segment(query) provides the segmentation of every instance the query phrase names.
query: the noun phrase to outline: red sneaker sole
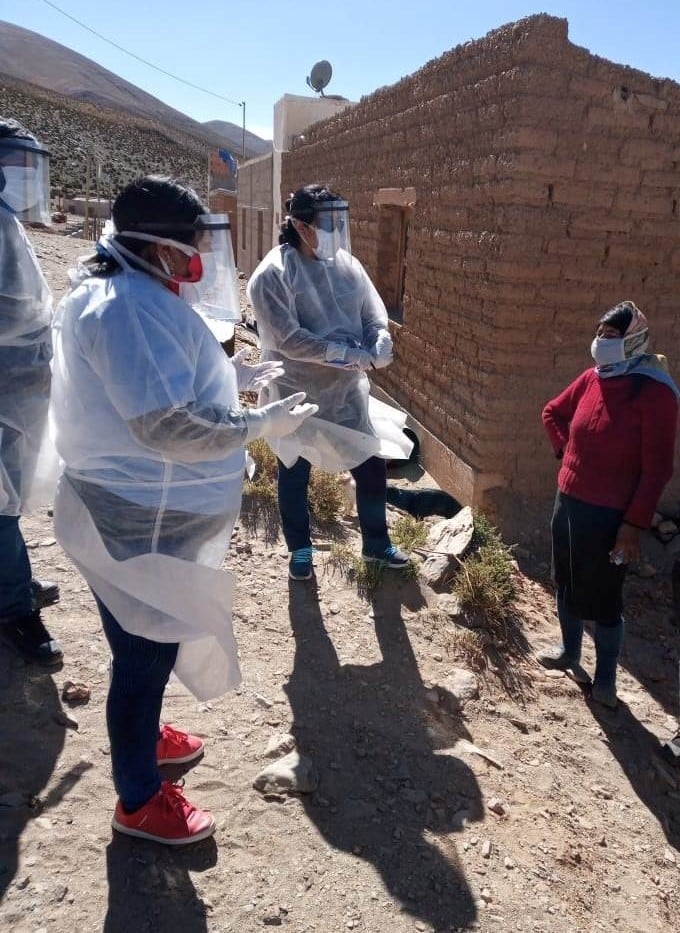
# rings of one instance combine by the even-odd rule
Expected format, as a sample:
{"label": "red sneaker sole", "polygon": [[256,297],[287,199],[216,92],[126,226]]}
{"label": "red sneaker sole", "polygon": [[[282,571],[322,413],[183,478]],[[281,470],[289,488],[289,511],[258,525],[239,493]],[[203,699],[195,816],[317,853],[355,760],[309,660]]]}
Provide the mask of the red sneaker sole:
{"label": "red sneaker sole", "polygon": [[179,838],[170,838],[158,836],[147,832],[122,825],[114,817],[112,821],[112,827],[119,833],[156,842],[161,844],[175,846],[182,845],[186,845],[201,841],[214,834],[216,827],[214,819],[208,827],[189,837]]}

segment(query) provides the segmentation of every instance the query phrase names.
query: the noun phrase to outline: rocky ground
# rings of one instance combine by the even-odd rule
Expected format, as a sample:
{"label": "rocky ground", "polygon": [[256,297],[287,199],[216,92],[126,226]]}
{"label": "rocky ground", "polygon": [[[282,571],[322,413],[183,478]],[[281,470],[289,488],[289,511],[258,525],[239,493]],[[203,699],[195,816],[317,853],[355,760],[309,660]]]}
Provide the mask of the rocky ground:
{"label": "rocky ground", "polygon": [[[516,649],[511,656],[497,655],[467,692],[459,634],[440,597],[420,581],[389,575],[368,600],[332,564],[329,540],[320,535],[314,582],[288,582],[285,549],[275,527],[239,524],[226,565],[238,575],[235,618],[244,681],[238,692],[200,705],[175,681],[170,685],[164,710],[166,720],[204,736],[207,754],[185,774],[189,798],[213,810],[219,826],[215,838],[178,852],[117,835],[109,828],[114,800],[105,723],[108,652],[89,591],[56,542],[46,510],[23,521],[36,575],[60,582],[62,599],[45,617],[66,651],[63,669],[50,673],[28,665],[0,647],[0,928],[21,933],[109,932],[223,933],[281,926],[297,933],[482,930],[570,933],[574,931],[668,931],[680,928],[680,773],[663,765],[655,749],[674,733],[678,708],[678,631],[671,619],[670,583],[666,575],[631,576],[627,591],[628,632],[620,679],[621,706],[615,713],[591,706],[570,678],[538,668],[531,653],[555,639],[555,623],[544,555],[520,554]],[[312,793],[263,795],[252,787],[273,737],[290,732],[314,767]],[[33,238],[56,292],[62,288],[66,263],[87,245],[45,233]],[[91,690],[89,702],[71,706],[61,698],[65,681],[84,682]],[[341,523],[346,542],[358,548],[356,518]],[[584,663],[592,670],[594,653],[589,639]]]}

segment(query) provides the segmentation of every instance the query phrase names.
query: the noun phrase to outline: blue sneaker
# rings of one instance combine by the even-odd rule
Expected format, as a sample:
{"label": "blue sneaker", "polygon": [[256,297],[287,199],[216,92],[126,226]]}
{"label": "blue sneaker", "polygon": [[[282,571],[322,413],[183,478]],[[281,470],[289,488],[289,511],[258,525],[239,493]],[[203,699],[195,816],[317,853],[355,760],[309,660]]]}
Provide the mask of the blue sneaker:
{"label": "blue sneaker", "polygon": [[391,545],[381,554],[373,555],[362,553],[362,559],[366,562],[377,562],[384,563],[388,569],[403,569],[409,564],[410,560],[409,556],[395,545]]}
{"label": "blue sneaker", "polygon": [[312,577],[313,567],[312,560],[313,548],[309,546],[292,551],[289,566],[289,577],[294,580],[307,580]]}

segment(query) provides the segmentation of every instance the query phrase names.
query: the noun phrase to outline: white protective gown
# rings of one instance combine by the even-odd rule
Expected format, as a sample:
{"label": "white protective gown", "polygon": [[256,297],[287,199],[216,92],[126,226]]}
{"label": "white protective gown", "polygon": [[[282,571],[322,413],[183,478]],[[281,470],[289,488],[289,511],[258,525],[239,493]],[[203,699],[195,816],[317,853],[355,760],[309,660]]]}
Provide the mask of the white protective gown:
{"label": "white protective gown", "polygon": [[84,277],[58,307],[54,327],[55,350],[52,413],[58,451],[65,464],[55,503],[55,530],[59,541],[95,592],[126,631],[158,642],[180,642],[175,674],[201,700],[210,699],[237,685],[240,679],[236,645],[231,624],[233,574],[220,569],[240,507],[245,456],[246,424],[239,407],[235,369],[199,314],[150,275],[128,268],[107,277]]}
{"label": "white protective gown", "polygon": [[52,302],[49,290],[32,247],[19,220],[7,211],[0,209],[0,515],[16,516],[51,501],[57,476],[56,456],[47,428],[47,417],[50,391],[52,346],[49,328],[52,316]]}
{"label": "white protective gown", "polygon": [[329,365],[327,359],[328,344],[339,343],[371,350],[379,333],[387,329],[388,319],[384,304],[360,262],[347,252],[339,251],[333,260],[318,260],[305,257],[289,244],[271,250],[254,271],[247,288],[248,298],[255,309],[263,361],[282,361],[285,374],[262,390],[259,401],[260,406],[302,390],[307,393],[307,401],[319,405],[318,415],[309,418],[291,435],[268,442],[282,462],[290,468],[300,456],[327,472],[339,472],[358,466],[373,455],[388,459],[408,458],[412,445],[403,433],[406,415],[370,396],[370,383],[365,373]]}

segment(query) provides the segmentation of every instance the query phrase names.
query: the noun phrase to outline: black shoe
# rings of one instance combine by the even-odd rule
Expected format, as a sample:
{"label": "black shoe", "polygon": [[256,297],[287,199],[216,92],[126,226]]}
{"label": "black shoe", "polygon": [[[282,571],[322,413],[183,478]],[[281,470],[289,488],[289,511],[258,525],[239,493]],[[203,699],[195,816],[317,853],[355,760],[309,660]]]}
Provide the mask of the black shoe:
{"label": "black shoe", "polygon": [[35,579],[31,579],[32,603],[32,610],[38,610],[54,604],[60,600],[60,592],[58,584],[50,581],[42,581]]}
{"label": "black shoe", "polygon": [[63,653],[59,643],[53,639],[42,622],[39,610],[36,610],[25,616],[17,616],[4,620],[0,628],[4,639],[10,642],[26,659],[48,665],[57,665],[62,661]]}

